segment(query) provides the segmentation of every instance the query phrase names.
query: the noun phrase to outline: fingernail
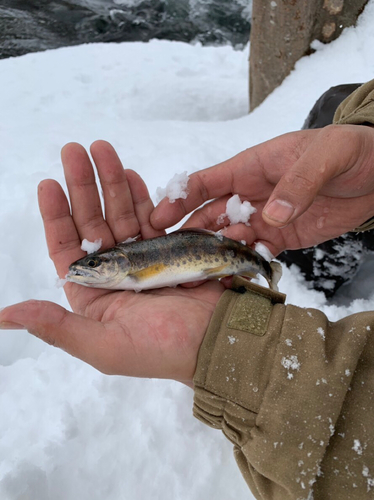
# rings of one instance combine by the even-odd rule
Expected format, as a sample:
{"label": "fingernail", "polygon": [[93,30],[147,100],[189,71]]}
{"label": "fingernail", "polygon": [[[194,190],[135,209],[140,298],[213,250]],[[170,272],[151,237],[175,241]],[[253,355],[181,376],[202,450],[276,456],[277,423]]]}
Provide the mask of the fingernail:
{"label": "fingernail", "polygon": [[277,199],[272,201],[269,205],[265,206],[264,213],[269,219],[285,224],[291,218],[295,211],[295,208],[289,202],[282,200]]}
{"label": "fingernail", "polygon": [[5,330],[24,330],[25,328],[25,326],[16,323],[10,322],[5,321],[0,323],[0,329]]}

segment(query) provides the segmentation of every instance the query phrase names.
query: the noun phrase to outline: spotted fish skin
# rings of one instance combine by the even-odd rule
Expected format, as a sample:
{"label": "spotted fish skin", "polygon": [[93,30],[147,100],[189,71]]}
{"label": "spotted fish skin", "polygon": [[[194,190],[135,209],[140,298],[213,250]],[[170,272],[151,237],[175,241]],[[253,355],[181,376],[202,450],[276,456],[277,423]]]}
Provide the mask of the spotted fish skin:
{"label": "spotted fish skin", "polygon": [[183,283],[206,279],[215,279],[235,274],[249,277],[253,277],[259,274],[266,278],[271,288],[276,289],[281,273],[280,263],[274,262],[268,262],[254,250],[239,242],[210,231],[199,229],[184,229],[160,237],[123,244],[119,244],[111,249],[92,254],[72,264],[67,275],[67,280],[87,286],[102,288],[130,290],[140,291],[146,289],[174,286]]}

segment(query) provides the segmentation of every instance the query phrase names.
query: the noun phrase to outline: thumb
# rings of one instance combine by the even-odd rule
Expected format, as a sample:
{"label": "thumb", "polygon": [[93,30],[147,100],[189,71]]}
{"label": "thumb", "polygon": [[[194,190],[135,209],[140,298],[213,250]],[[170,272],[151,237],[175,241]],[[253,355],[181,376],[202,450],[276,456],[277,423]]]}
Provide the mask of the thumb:
{"label": "thumb", "polygon": [[31,300],[7,307],[0,311],[0,329],[20,329],[27,330],[32,334],[49,344],[58,347],[92,365],[97,365],[95,353],[92,347],[95,343],[95,339],[99,337],[103,338],[105,329],[102,323],[68,311],[62,307],[54,303],[45,301]]}
{"label": "thumb", "polygon": [[366,134],[356,128],[345,125],[330,125],[322,129],[300,157],[279,180],[263,210],[263,218],[270,226],[281,227],[291,223],[309,208],[324,185],[338,175],[350,169],[356,164],[358,156],[362,154],[363,146],[369,141],[365,141]]}
{"label": "thumb", "polygon": [[316,178],[313,173],[309,172],[305,169],[300,167],[292,169],[281,177],[278,183],[263,210],[262,217],[269,225],[277,227],[282,227],[292,222],[309,208],[323,185],[324,181],[320,178]]}
{"label": "thumb", "polygon": [[309,208],[324,185],[330,180],[342,171],[337,161],[329,163],[323,158],[318,158],[319,155],[309,155],[306,153],[281,177],[273,191],[263,210],[262,217],[269,225],[277,227],[282,227],[292,222],[305,212]]}

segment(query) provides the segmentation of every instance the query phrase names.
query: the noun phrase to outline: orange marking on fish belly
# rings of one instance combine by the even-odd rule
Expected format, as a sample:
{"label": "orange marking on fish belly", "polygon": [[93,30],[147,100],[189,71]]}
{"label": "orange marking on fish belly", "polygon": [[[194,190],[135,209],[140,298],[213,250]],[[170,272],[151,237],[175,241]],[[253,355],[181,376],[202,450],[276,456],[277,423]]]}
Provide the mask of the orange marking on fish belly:
{"label": "orange marking on fish belly", "polygon": [[137,280],[145,280],[149,278],[153,277],[159,274],[169,267],[165,265],[161,263],[160,264],[156,264],[143,269],[132,273],[129,275]]}

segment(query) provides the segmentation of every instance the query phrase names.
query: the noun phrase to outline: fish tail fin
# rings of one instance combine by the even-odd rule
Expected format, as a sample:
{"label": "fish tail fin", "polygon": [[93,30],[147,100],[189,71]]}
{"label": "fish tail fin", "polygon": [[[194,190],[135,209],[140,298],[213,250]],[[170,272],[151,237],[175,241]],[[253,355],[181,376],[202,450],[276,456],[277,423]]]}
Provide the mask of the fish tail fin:
{"label": "fish tail fin", "polygon": [[272,290],[278,291],[278,283],[282,276],[282,267],[280,263],[275,261],[271,261],[273,262],[270,262],[271,272],[271,276],[269,281],[269,285]]}

